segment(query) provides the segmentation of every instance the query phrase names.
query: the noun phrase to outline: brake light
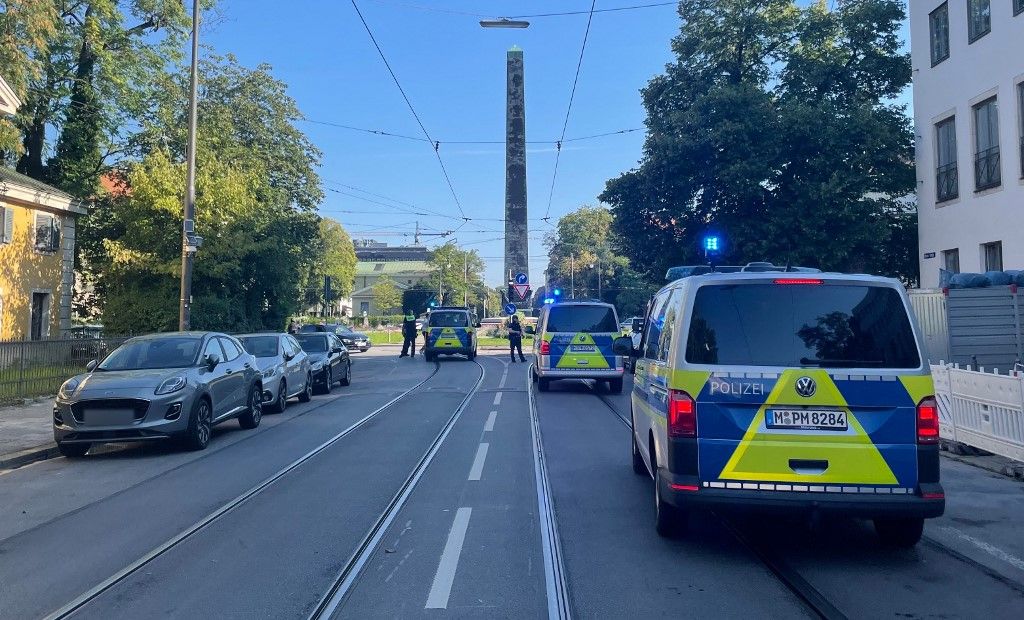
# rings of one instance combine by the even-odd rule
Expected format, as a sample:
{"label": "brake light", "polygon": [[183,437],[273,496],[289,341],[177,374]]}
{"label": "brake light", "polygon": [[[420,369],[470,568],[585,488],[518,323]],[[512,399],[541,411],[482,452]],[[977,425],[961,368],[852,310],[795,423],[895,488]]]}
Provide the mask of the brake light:
{"label": "brake light", "polygon": [[547,341],[541,341],[540,346],[540,355],[550,355],[550,343]]}
{"label": "brake light", "polygon": [[923,499],[929,499],[933,500],[940,499],[944,499],[944,493],[923,493],[922,496]]}
{"label": "brake light", "polygon": [[668,434],[672,437],[696,437],[696,410],[695,401],[687,392],[678,390],[670,390],[668,398]]}
{"label": "brake light", "polygon": [[934,397],[928,396],[921,400],[917,407],[917,440],[919,444],[936,444],[939,440],[939,419],[937,402]]}
{"label": "brake light", "polygon": [[680,491],[697,492],[700,488],[696,485],[678,484],[670,484],[670,488],[674,490]]}
{"label": "brake light", "polygon": [[807,278],[779,278],[774,280],[774,283],[778,285],[819,285],[823,284],[823,279]]}

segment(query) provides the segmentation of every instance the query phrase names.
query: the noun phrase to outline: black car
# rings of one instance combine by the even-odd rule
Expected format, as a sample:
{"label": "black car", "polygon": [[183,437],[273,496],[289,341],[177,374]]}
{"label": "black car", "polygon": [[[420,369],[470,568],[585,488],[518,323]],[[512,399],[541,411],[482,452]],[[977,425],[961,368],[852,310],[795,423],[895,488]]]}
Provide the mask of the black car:
{"label": "black car", "polygon": [[300,329],[300,333],[320,333],[324,332],[333,333],[338,336],[346,347],[350,350],[357,350],[363,352],[368,351],[372,345],[367,334],[353,331],[348,325],[337,323],[304,324]]}
{"label": "black car", "polygon": [[348,350],[338,337],[332,333],[324,332],[302,332],[293,336],[308,355],[315,388],[324,393],[330,392],[336,382],[343,386],[350,386],[352,374],[350,356]]}

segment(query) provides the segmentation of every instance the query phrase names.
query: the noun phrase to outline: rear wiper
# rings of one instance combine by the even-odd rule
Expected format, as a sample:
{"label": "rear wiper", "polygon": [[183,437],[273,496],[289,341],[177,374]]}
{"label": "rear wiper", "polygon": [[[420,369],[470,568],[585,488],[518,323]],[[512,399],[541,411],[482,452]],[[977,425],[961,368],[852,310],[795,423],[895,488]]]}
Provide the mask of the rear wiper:
{"label": "rear wiper", "polygon": [[836,367],[872,367],[884,365],[884,360],[867,360],[845,359],[814,359],[805,357],[800,359],[801,366],[816,366],[823,367],[827,366]]}

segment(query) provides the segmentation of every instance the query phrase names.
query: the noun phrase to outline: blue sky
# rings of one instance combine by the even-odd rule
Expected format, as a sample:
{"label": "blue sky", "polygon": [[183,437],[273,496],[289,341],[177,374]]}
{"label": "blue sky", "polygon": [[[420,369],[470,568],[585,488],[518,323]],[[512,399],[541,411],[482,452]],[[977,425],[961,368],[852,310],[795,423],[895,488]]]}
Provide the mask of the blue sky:
{"label": "blue sky", "polygon": [[[470,221],[453,236],[465,247],[478,249],[487,263],[486,280],[493,285],[501,283],[503,241],[501,220],[504,207],[504,147],[500,144],[445,144],[449,141],[501,141],[505,130],[505,53],[513,44],[525,49],[527,140],[555,141],[560,135],[587,19],[586,15],[533,18],[527,30],[481,29],[478,17],[458,12],[499,16],[589,10],[588,0],[358,0],[359,6],[429,133],[437,140],[459,201]],[[221,0],[217,18],[204,28],[203,41],[218,53],[233,53],[247,66],[268,62],[308,119],[416,136],[422,135],[350,3],[343,0]],[[302,123],[302,127],[323,152],[322,174],[327,192],[321,214],[341,220],[354,238],[374,238],[395,245],[412,241],[383,232],[411,232],[417,219],[429,233],[458,227],[460,214],[428,143],[368,134],[314,123]],[[669,42],[679,29],[674,5],[594,15],[566,138],[643,127],[644,114],[638,91],[672,59]],[[643,131],[564,145],[550,212],[552,221],[581,205],[594,203],[609,179],[635,166],[641,154]],[[528,199],[531,221],[531,277],[540,284],[547,261],[541,241],[548,228],[540,220],[547,209],[555,156],[553,143],[528,146]],[[351,186],[449,216],[417,216],[338,193],[332,189],[382,202],[392,202],[342,186]],[[597,8],[649,3],[654,0],[600,0]],[[425,238],[428,245],[440,243],[439,238]]]}

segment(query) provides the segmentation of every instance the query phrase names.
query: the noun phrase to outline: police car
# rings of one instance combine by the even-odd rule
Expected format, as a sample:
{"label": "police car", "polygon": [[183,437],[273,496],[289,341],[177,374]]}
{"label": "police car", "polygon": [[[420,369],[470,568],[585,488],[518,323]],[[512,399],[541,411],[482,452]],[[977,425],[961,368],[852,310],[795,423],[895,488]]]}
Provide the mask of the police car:
{"label": "police car", "polygon": [[939,479],[938,410],[922,340],[902,284],[892,279],[862,275],[774,272],[739,272],[687,276],[664,287],[651,302],[638,348],[627,337],[615,340],[615,353],[636,358],[632,397],[633,471],[654,477],[658,533],[669,537],[682,531],[690,508],[832,512],[872,519],[882,541],[898,546],[914,546],[921,538],[924,519],[943,515],[945,499]]}
{"label": "police car", "polygon": [[624,369],[624,356],[615,354],[612,350],[613,341],[619,334],[619,323],[614,306],[598,301],[567,301],[546,304],[541,311],[534,341],[534,363],[531,369],[532,378],[540,391],[547,391],[551,381],[562,379],[593,379],[606,382],[613,393],[622,392]]}
{"label": "police car", "polygon": [[459,354],[465,355],[471,360],[475,360],[477,353],[477,329],[479,325],[474,316],[467,307],[439,307],[432,310],[427,318],[423,329],[426,342],[423,348],[424,358],[429,362],[434,361],[438,355],[446,355]]}

